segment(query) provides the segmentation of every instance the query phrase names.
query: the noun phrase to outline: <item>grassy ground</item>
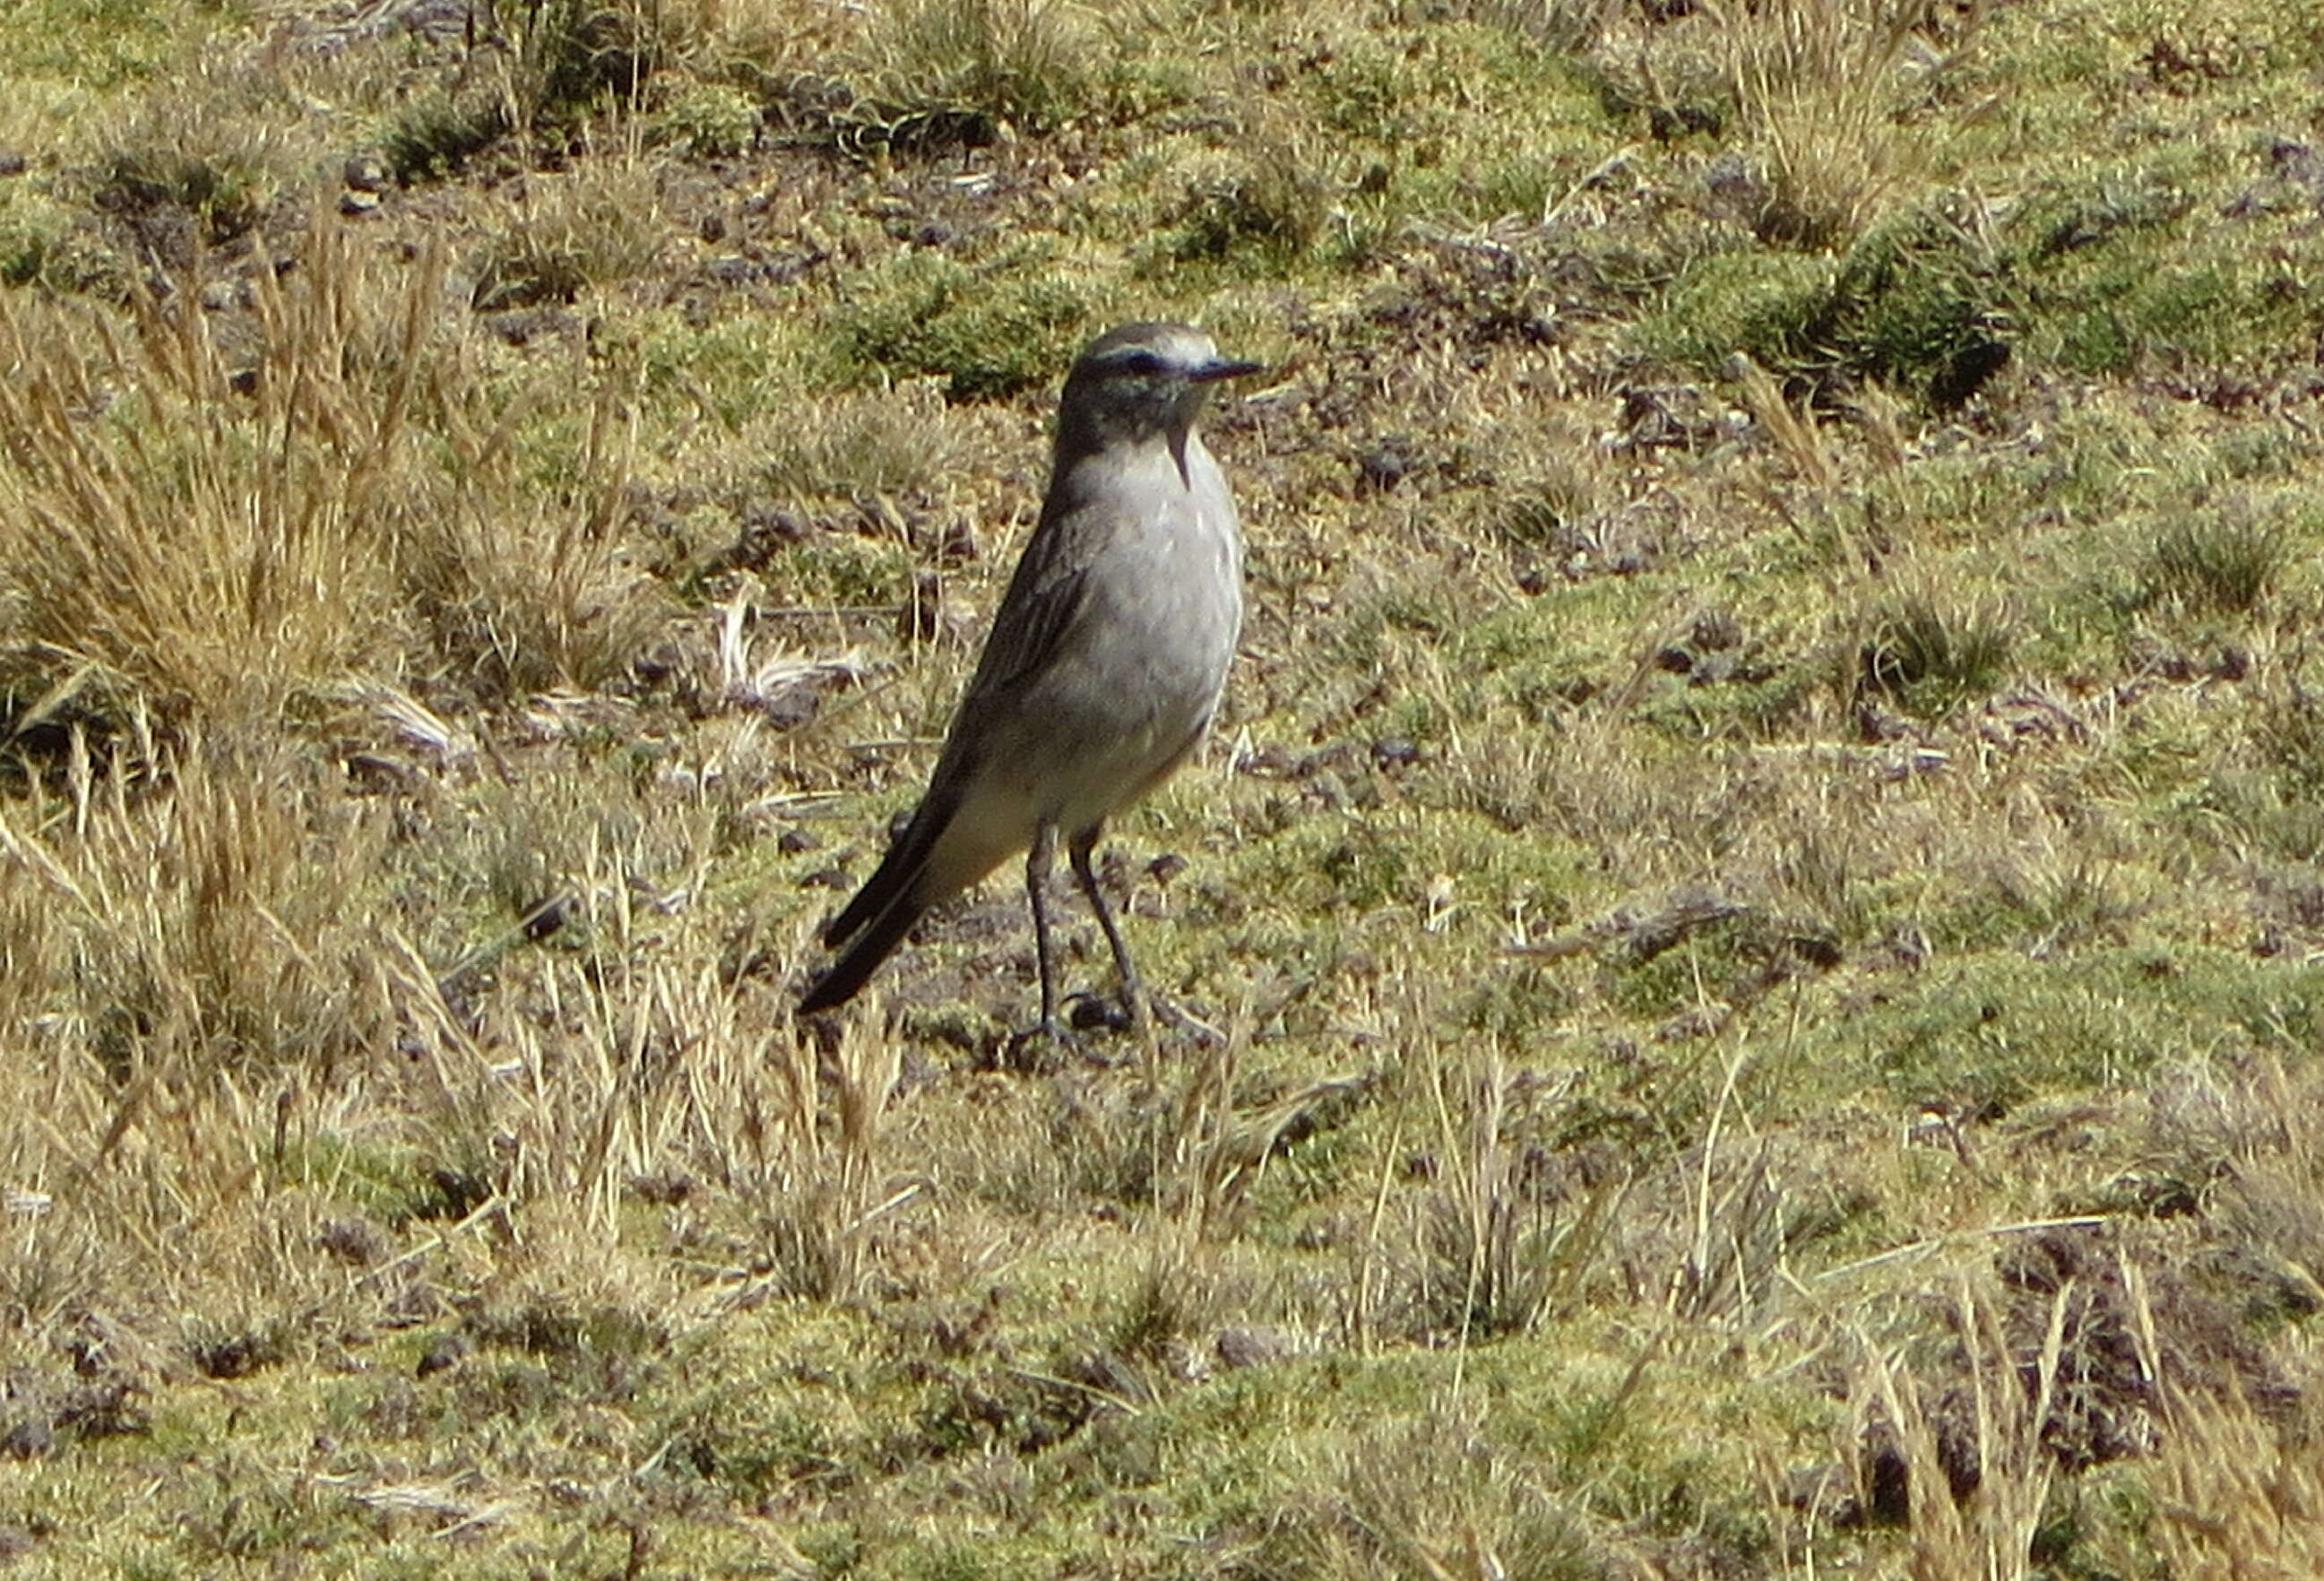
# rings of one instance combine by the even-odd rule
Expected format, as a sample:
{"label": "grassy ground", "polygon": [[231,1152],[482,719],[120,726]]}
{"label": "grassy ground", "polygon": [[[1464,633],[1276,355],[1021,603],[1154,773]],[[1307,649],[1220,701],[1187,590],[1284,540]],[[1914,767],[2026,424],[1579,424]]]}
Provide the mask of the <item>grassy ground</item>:
{"label": "grassy ground", "polygon": [[[2324,703],[2308,671],[2324,549],[2324,16],[2269,3],[1455,0],[954,0],[335,8],[26,0],[0,79],[0,1562],[53,1576],[1171,1577],[2307,1576],[2324,1566],[2313,1316],[2324,1306]],[[1189,317],[1274,370],[1212,421],[1250,532],[1251,622],[1213,749],[1116,832],[1105,868],[1150,980],[1229,1034],[1009,1069],[1035,991],[1021,899],[1001,879],[932,923],[837,1029],[792,1025],[814,933],[914,794],[1038,497],[1056,380],[1088,335],[1139,316]],[[1074,915],[1075,980],[1102,987],[1103,942]]]}

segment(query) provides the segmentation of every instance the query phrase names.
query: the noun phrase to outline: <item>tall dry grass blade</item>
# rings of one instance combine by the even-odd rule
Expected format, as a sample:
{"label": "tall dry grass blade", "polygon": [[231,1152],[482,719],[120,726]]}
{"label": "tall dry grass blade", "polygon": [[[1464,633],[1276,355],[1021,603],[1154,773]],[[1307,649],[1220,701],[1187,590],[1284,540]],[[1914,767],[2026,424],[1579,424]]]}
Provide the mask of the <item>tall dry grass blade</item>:
{"label": "tall dry grass blade", "polygon": [[2001,1311],[1964,1279],[1956,1288],[1954,1318],[1967,1374],[1966,1399],[1959,1382],[1949,1392],[1895,1355],[1868,1355],[1868,1387],[1859,1385],[1859,1397],[1876,1400],[1895,1438],[1904,1465],[1910,1514],[1909,1573],[1918,1581],[2027,1581],[2035,1572],[2031,1550],[2049,1497],[2055,1465],[2042,1436],[2054,1402],[2066,1319],[2074,1288],[2070,1280],[2052,1300],[2042,1350],[2033,1358],[2032,1389],[2005,1331]]}

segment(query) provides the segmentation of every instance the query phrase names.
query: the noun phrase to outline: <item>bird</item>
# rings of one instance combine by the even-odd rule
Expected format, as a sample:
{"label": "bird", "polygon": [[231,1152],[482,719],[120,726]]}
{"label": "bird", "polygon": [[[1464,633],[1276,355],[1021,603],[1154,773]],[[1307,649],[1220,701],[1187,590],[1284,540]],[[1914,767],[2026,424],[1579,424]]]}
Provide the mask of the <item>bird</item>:
{"label": "bird", "polygon": [[1109,943],[1132,1028],[1145,1030],[1148,1002],[1121,931],[1096,879],[1092,855],[1106,822],[1165,781],[1203,742],[1215,715],[1239,639],[1243,608],[1240,519],[1224,474],[1195,429],[1212,386],[1261,371],[1259,364],[1223,358],[1210,336],[1186,324],[1147,321],[1120,325],[1092,340],[1073,363],[1059,397],[1051,473],[1040,513],[996,613],[922,799],[870,878],[821,932],[839,958],[801,996],[802,1015],[838,1007],[854,996],[923,914],[1023,851],[1040,988],[1040,1022],[1025,1034],[1061,1038],[1047,883],[1059,842]]}

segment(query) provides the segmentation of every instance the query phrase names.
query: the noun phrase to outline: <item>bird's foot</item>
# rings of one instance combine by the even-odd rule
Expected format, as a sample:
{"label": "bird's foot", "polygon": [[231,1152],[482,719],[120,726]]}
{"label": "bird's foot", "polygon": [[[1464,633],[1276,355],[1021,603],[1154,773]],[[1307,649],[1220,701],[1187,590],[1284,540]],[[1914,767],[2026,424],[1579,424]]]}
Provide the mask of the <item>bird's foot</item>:
{"label": "bird's foot", "polygon": [[[1121,996],[1081,993],[1070,996],[1068,1020],[1074,1031],[1120,1033],[1138,1033],[1144,1030],[1130,1001]],[[1222,1047],[1226,1040],[1223,1033],[1171,1000],[1160,995],[1147,995],[1144,1002],[1153,1022],[1186,1037],[1200,1048]]]}
{"label": "bird's foot", "polygon": [[1087,1057],[1088,1041],[1081,1033],[1049,1017],[1009,1037],[1002,1046],[1001,1063],[1002,1068],[1022,1074],[1055,1074],[1071,1059]]}

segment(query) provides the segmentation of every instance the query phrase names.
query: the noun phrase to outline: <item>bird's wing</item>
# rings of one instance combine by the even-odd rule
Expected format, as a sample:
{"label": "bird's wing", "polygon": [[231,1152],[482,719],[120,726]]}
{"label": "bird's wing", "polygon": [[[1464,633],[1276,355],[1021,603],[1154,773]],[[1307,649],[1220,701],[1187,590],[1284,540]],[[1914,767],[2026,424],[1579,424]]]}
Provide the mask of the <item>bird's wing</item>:
{"label": "bird's wing", "polygon": [[961,704],[964,715],[991,698],[1018,692],[1025,681],[1047,667],[1086,603],[1089,592],[1089,555],[1074,551],[1074,523],[1069,517],[1041,522],[995,615],[982,654]]}

